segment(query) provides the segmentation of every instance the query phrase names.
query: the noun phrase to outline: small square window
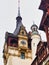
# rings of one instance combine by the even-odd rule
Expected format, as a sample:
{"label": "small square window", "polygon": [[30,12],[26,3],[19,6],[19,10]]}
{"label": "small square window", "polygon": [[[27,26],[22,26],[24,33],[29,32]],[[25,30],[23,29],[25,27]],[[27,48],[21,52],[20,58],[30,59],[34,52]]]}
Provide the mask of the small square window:
{"label": "small square window", "polygon": [[23,52],[21,52],[21,59],[25,59],[25,53]]}

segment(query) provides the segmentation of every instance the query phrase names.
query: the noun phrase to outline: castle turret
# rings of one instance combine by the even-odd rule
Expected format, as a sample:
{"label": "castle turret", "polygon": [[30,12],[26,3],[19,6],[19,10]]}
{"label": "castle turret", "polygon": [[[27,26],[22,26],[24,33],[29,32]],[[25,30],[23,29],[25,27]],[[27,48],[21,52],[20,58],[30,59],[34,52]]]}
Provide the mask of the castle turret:
{"label": "castle turret", "polygon": [[30,39],[25,27],[22,23],[22,17],[20,15],[20,0],[18,0],[18,16],[16,17],[17,23],[16,28],[14,32],[15,33],[12,33],[6,32],[5,39],[5,41],[3,53],[4,65],[31,65],[32,60],[32,56],[31,43],[31,39]]}
{"label": "castle turret", "polygon": [[31,41],[32,51],[32,55],[33,61],[36,56],[36,53],[37,45],[41,39],[41,38],[38,32],[38,26],[34,24],[31,26],[32,34],[31,35],[32,43]]}

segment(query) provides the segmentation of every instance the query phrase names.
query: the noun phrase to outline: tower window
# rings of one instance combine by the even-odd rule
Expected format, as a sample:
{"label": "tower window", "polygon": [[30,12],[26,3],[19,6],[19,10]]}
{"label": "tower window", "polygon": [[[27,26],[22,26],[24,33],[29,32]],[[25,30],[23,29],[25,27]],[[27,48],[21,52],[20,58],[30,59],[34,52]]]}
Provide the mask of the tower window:
{"label": "tower window", "polygon": [[25,53],[23,52],[21,52],[21,59],[25,59]]}
{"label": "tower window", "polygon": [[35,43],[33,43],[33,46],[35,46]]}
{"label": "tower window", "polygon": [[12,46],[16,47],[17,45],[17,40],[15,39],[11,39],[10,42],[10,46]]}
{"label": "tower window", "polygon": [[24,31],[22,31],[22,35],[24,35]]}

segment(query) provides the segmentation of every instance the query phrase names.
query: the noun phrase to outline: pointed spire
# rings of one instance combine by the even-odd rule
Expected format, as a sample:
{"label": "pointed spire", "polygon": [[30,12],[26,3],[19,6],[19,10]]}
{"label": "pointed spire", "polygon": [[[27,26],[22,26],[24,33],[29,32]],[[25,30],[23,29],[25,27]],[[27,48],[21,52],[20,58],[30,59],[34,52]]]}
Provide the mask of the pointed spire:
{"label": "pointed spire", "polygon": [[33,25],[31,26],[32,34],[38,34],[38,27],[33,20]]}
{"label": "pointed spire", "polygon": [[16,24],[16,28],[14,32],[14,35],[17,35],[19,32],[20,28],[22,25],[22,17],[20,15],[20,0],[18,0],[18,16],[16,17],[17,23]]}
{"label": "pointed spire", "polygon": [[20,0],[18,0],[18,16],[20,16]]}
{"label": "pointed spire", "polygon": [[17,15],[16,19],[18,22],[22,20],[22,17],[20,15],[20,0],[18,0],[18,17]]}

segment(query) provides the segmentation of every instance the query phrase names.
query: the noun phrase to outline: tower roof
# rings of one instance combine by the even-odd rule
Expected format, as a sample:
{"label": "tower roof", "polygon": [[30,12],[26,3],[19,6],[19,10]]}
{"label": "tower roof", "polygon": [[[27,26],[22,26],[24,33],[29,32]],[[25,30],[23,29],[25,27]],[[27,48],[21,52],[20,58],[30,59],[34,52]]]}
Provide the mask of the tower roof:
{"label": "tower roof", "polygon": [[20,0],[18,0],[18,16],[16,17],[17,23],[16,28],[14,32],[14,35],[17,35],[19,32],[20,28],[23,24],[22,23],[22,17],[20,15]]}
{"label": "tower roof", "polygon": [[38,27],[34,22],[33,25],[32,24],[31,29],[35,28],[38,29]]}
{"label": "tower roof", "polygon": [[46,26],[44,25],[49,26],[49,0],[41,0],[41,5],[40,3],[39,9],[43,10],[44,12],[42,19],[40,24],[39,29],[45,31],[44,26]]}
{"label": "tower roof", "polygon": [[31,26],[31,28],[31,30],[33,26],[34,27],[38,28],[39,27],[35,24]]}
{"label": "tower roof", "polygon": [[37,31],[38,27],[36,24],[34,24],[31,26],[32,34],[38,34],[38,29]]}
{"label": "tower roof", "polygon": [[49,0],[41,0],[41,5],[40,3],[39,9],[44,10],[42,11],[46,11],[46,10],[49,5]]}

